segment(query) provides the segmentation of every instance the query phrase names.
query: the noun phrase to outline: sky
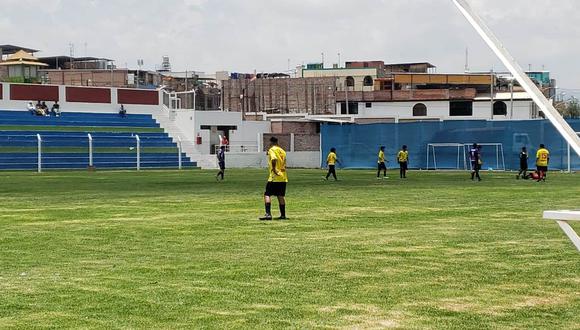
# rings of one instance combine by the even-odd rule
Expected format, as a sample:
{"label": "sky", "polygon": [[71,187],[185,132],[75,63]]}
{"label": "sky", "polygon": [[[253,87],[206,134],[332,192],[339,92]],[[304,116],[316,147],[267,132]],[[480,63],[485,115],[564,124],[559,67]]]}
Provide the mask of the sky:
{"label": "sky", "polygon": [[[449,0],[148,0],[3,0],[0,16],[0,44],[12,44],[42,50],[37,56],[70,55],[70,44],[74,44],[75,56],[94,56],[114,59],[119,67],[137,68],[137,59],[143,59],[147,70],[160,66],[162,55],[169,55],[174,71],[194,70],[210,73],[217,71],[244,72],[283,72],[297,65],[321,61],[323,52],[326,66],[338,63],[338,52],[342,62],[360,60],[383,60],[388,63],[427,61],[437,66],[440,73],[463,72],[465,65],[465,51],[469,49],[469,66],[472,71],[506,70]],[[577,22],[579,0],[471,0],[472,4],[525,70],[530,64],[533,70],[551,70],[560,88],[580,91],[580,26]]]}

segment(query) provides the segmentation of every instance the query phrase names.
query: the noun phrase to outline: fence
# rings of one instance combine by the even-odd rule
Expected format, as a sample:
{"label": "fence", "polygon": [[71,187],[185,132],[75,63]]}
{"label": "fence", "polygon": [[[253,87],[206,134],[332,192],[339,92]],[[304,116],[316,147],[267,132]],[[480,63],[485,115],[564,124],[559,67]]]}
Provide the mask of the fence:
{"label": "fence", "polygon": [[[376,168],[378,149],[382,146],[386,146],[386,153],[392,164],[396,164],[395,155],[402,145],[408,145],[410,156],[410,168],[423,169],[428,168],[426,151],[429,145],[460,145],[476,143],[495,145],[501,144],[503,149],[503,160],[495,158],[500,156],[494,147],[483,147],[482,152],[485,169],[495,167],[498,161],[505,162],[505,170],[515,170],[519,168],[519,153],[522,147],[527,147],[530,154],[530,166],[533,166],[535,153],[540,143],[545,144],[551,153],[550,164],[551,169],[567,170],[570,162],[570,170],[580,170],[580,158],[572,152],[568,158],[568,145],[548,120],[531,120],[527,121],[457,121],[371,124],[367,125],[350,125],[325,124],[321,126],[322,150],[326,151],[335,146],[344,168]],[[457,169],[457,148],[438,148],[437,153],[437,168]],[[570,120],[569,122],[576,131],[580,131],[580,120]],[[323,166],[326,157],[323,157]]]}
{"label": "fence", "polygon": [[34,170],[41,172],[46,169],[121,168],[141,170],[143,168],[179,168],[196,166],[183,153],[180,140],[175,146],[172,141],[165,138],[160,138],[154,134],[146,134],[140,135],[128,133],[112,136],[105,133],[96,133],[72,135],[59,135],[59,132],[38,134],[17,134],[16,131],[14,135],[6,134],[0,136],[0,169],[13,170]]}

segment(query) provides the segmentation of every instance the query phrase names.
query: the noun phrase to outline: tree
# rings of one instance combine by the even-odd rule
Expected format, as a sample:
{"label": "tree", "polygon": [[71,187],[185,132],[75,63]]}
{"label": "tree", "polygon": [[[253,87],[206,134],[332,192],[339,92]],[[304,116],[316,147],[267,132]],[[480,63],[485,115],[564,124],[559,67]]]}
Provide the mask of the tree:
{"label": "tree", "polygon": [[566,102],[565,106],[561,108],[561,112],[564,118],[571,119],[576,119],[580,118],[580,104],[578,100],[579,99],[574,98],[567,102]]}

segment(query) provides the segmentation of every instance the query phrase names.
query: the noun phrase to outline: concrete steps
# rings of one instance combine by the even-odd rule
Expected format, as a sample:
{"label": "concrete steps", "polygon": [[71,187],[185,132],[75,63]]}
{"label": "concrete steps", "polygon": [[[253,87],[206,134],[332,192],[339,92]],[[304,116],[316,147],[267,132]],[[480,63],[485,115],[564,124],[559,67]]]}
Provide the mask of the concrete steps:
{"label": "concrete steps", "polygon": [[188,156],[191,161],[197,163],[197,165],[203,169],[214,169],[218,168],[217,161],[215,155],[206,155],[202,154],[198,151],[194,141],[186,137],[186,136],[177,126],[172,118],[172,113],[166,109],[163,109],[162,111],[152,114],[152,116],[160,127],[164,129],[164,130],[175,143],[178,143],[181,138],[182,152]]}

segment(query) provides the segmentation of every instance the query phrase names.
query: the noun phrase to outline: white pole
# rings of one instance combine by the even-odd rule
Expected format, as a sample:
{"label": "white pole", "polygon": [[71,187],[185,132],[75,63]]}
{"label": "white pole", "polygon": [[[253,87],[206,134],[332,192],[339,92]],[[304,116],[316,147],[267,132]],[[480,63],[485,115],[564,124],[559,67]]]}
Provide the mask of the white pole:
{"label": "white pole", "polygon": [[136,159],[137,171],[140,171],[141,167],[141,156],[140,140],[139,135],[135,135],[136,141],[136,153],[137,151]]}
{"label": "white pole", "polygon": [[88,136],[89,148],[89,168],[92,168],[93,166],[93,139],[91,134],[89,132]]}
{"label": "white pole", "polygon": [[459,10],[501,61],[540,108],[555,127],[577,153],[580,156],[580,138],[566,121],[562,117],[559,113],[527,75],[491,30],[470,6],[467,0],[452,0]]}
{"label": "white pole", "polygon": [[490,87],[490,93],[491,111],[491,120],[495,119],[494,118],[494,79],[493,68],[490,73],[491,82]]}
{"label": "white pole", "polygon": [[510,105],[510,119],[513,119],[514,100],[514,88],[513,84],[514,84],[513,78],[510,83],[510,92],[511,96]]}
{"label": "white pole", "polygon": [[429,153],[430,146],[428,143],[427,147],[426,160],[427,161],[426,165],[426,169],[428,172],[429,168],[429,164],[430,160]]}
{"label": "white pole", "polygon": [[[571,156],[572,158],[571,151],[571,146],[569,142],[567,145],[567,155],[568,163],[567,165],[568,169],[568,173],[572,173],[571,162]],[[577,136],[580,136],[580,132],[576,132]]]}
{"label": "white pole", "polygon": [[178,137],[178,166],[179,170],[182,170],[182,142],[181,137]]}
{"label": "white pole", "polygon": [[40,173],[42,172],[42,139],[40,135],[41,134],[37,134],[37,142],[38,160],[38,165],[37,172]]}

